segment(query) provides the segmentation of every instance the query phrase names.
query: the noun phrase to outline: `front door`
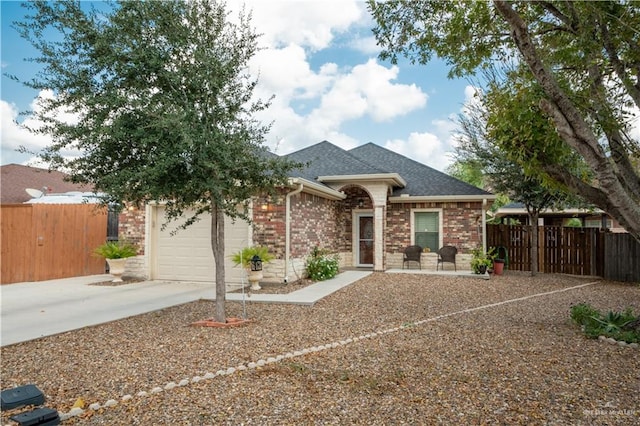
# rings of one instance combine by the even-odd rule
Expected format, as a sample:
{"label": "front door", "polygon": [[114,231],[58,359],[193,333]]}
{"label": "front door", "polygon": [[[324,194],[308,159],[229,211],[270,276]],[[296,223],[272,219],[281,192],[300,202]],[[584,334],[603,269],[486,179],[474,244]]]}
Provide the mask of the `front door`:
{"label": "front door", "polygon": [[373,266],[374,260],[374,224],[373,215],[359,215],[357,218],[357,228],[358,236],[357,234],[358,246],[358,266]]}

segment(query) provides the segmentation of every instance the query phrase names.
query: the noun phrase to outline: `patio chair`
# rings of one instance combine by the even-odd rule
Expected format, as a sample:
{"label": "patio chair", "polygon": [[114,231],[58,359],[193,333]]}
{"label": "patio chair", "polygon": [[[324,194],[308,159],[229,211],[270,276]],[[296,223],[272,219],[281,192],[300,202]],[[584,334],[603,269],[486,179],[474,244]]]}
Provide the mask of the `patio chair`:
{"label": "patio chair", "polygon": [[437,270],[439,269],[439,265],[442,264],[444,271],[444,263],[446,262],[454,264],[454,270],[457,271],[456,260],[456,255],[458,251],[456,247],[452,246],[444,246],[438,250],[437,255],[438,253],[437,266]]}
{"label": "patio chair", "polygon": [[418,263],[420,270],[421,268],[421,259],[422,247],[418,245],[413,245],[405,248],[403,256],[403,262],[402,269],[404,269],[406,263],[414,261]]}

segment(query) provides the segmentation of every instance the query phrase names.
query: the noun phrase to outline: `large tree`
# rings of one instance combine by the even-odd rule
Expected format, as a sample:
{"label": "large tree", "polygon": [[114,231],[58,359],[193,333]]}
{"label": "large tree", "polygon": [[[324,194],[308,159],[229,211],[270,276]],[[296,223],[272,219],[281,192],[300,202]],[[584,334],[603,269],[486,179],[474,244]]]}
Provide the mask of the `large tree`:
{"label": "large tree", "polygon": [[[539,170],[613,216],[640,242],[640,173],[634,163],[640,153],[640,142],[629,136],[630,126],[640,106],[640,8],[637,3],[622,1],[590,2],[555,1],[516,2],[495,0],[491,2],[458,1],[396,0],[380,2],[369,0],[369,6],[377,24],[374,32],[378,41],[383,47],[382,58],[396,61],[400,54],[425,65],[434,54],[445,59],[451,66],[451,76],[460,76],[470,74],[504,60],[515,58],[527,66],[530,80],[538,82],[542,94],[538,106],[552,122],[563,143],[581,157],[590,170],[591,174],[579,174],[552,161],[538,163]],[[545,146],[529,146],[523,152],[543,151]]]}
{"label": "large tree", "polygon": [[[186,227],[208,211],[211,216],[211,244],[215,261],[216,301],[216,321],[225,322],[224,216],[247,219],[248,200],[254,195],[284,184],[294,164],[269,154],[262,142],[268,127],[254,120],[253,114],[267,107],[268,103],[253,99],[252,94],[257,81],[248,73],[247,63],[257,50],[257,36],[250,25],[250,15],[241,12],[236,20],[231,20],[225,4],[211,0],[183,1],[126,1],[99,5],[99,9],[76,1],[54,2],[37,1],[25,4],[33,12],[26,21],[16,23],[17,30],[38,49],[40,57],[32,59],[44,67],[34,80],[25,82],[30,88],[51,90],[55,96],[43,100],[43,107],[35,117],[46,124],[36,131],[51,134],[54,142],[38,154],[53,167],[67,169],[74,181],[93,185],[96,190],[108,194],[110,201],[144,204],[153,201],[166,202],[167,221],[186,216]],[[60,111],[72,112],[76,118],[70,121],[60,119]],[[78,156],[65,156],[70,150]]]}
{"label": "large tree", "polygon": [[[527,90],[514,83],[518,75],[517,70],[511,70],[505,78],[511,83],[503,84],[495,80],[495,73],[486,73],[491,82],[486,91],[478,91],[475,99],[466,106],[465,112],[458,116],[459,133],[455,134],[458,144],[455,150],[456,164],[467,165],[474,165],[483,177],[488,190],[507,196],[510,200],[523,203],[527,211],[531,228],[531,272],[534,276],[538,271],[538,238],[537,225],[540,212],[545,209],[570,207],[581,201],[564,189],[536,174],[527,172],[533,167],[532,160],[525,161],[518,147],[541,145],[549,147],[548,155],[553,156],[555,161],[567,168],[580,168],[583,162],[561,143],[558,136],[548,121],[541,115],[536,103],[537,98],[535,90]],[[536,161],[544,161],[548,156],[539,154]]]}

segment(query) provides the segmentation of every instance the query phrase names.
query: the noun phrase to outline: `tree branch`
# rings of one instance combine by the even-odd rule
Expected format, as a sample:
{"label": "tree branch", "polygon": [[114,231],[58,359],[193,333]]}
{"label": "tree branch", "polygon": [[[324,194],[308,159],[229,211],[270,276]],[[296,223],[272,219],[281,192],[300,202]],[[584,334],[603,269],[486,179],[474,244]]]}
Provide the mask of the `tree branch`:
{"label": "tree branch", "polygon": [[535,3],[541,6],[542,8],[550,13],[563,23],[566,25],[566,30],[571,31],[569,32],[575,33],[577,23],[567,16],[560,11],[556,6],[551,3],[547,1],[536,1]]}
{"label": "tree branch", "polygon": [[616,74],[624,86],[627,92],[639,109],[640,107],[640,83],[633,84],[630,80],[626,73],[626,67],[617,54],[617,52],[609,33],[606,23],[601,23],[600,27],[600,31],[604,46],[608,57]]}

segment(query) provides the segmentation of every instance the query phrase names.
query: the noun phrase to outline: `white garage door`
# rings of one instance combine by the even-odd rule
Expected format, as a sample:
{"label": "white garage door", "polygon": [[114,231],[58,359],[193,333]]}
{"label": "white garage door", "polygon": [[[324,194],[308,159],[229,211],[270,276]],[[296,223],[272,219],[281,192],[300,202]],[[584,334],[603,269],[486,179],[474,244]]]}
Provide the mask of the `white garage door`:
{"label": "white garage door", "polygon": [[[200,221],[171,235],[172,231],[176,229],[178,222],[171,222],[165,229],[161,230],[162,225],[165,221],[164,214],[165,206],[156,206],[152,208],[151,238],[151,274],[153,279],[183,281],[215,282],[215,268],[211,245],[211,227],[209,214],[202,215]],[[242,268],[234,266],[230,259],[230,255],[243,247],[250,245],[249,236],[249,226],[246,221],[238,220],[234,223],[226,217],[225,222],[225,272],[227,285],[238,285],[246,274]]]}

